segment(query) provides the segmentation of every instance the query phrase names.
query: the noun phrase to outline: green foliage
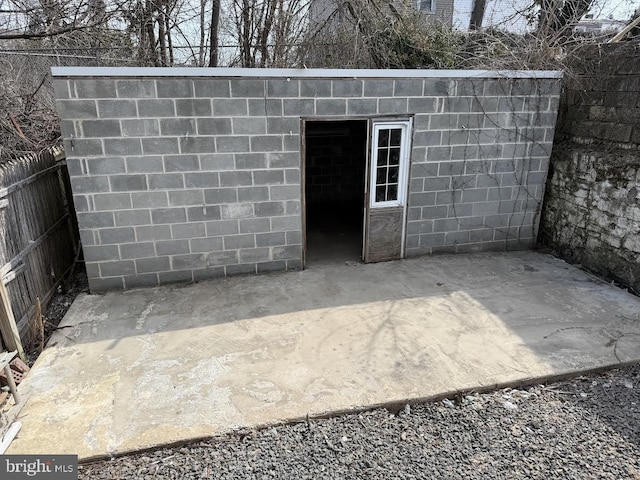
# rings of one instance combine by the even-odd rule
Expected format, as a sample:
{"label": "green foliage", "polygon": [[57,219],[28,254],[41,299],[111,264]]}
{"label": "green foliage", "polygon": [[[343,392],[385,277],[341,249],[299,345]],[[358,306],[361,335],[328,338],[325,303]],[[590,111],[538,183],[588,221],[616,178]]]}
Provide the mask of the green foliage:
{"label": "green foliage", "polygon": [[412,69],[426,68],[445,69],[454,67],[457,61],[459,48],[462,44],[463,36],[451,27],[440,22],[434,22],[428,23],[414,12],[414,16],[403,14],[398,16],[396,20],[385,28],[378,30],[372,40],[378,50],[378,56],[385,63],[384,67],[397,69],[401,68]]}

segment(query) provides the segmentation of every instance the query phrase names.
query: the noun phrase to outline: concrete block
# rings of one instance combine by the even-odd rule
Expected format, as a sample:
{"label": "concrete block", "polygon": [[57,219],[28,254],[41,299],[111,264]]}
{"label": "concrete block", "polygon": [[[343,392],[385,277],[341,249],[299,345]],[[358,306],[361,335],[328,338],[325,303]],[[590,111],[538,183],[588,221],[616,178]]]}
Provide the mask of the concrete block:
{"label": "concrete block", "polygon": [[284,184],[284,170],[255,170],[252,172],[253,178],[253,184],[257,186],[279,184]]}
{"label": "concrete block", "polygon": [[169,79],[160,79],[156,80],[156,84],[157,96],[160,98],[177,98],[194,97],[194,90],[193,81],[190,79],[185,79],[171,78]]}
{"label": "concrete block", "polygon": [[267,117],[267,134],[282,134],[286,135],[299,134],[300,132],[300,119],[296,117]]}
{"label": "concrete block", "polygon": [[158,136],[160,132],[158,121],[155,119],[125,119],[120,122],[123,136],[128,137]]}
{"label": "concrete block", "polygon": [[199,189],[191,189],[187,190],[168,191],[168,193],[170,206],[178,206],[199,205],[203,205],[204,199],[203,191]]}
{"label": "concrete block", "polygon": [[108,138],[103,140],[104,144],[104,151],[106,155],[138,155],[142,153],[142,151],[140,139],[136,138]]}
{"label": "concrete block", "polygon": [[71,141],[70,139],[64,139],[64,150],[75,156],[87,157],[94,156],[99,156],[104,154],[102,141],[98,139],[75,139]]}
{"label": "concrete block", "polygon": [[53,87],[56,100],[57,99],[70,99],[69,81],[65,80],[57,79],[53,79],[52,82]]}
{"label": "concrete block", "polygon": [[141,258],[135,260],[136,271],[138,274],[145,273],[151,273],[167,271],[170,269],[170,257],[166,256],[161,257],[149,258]]}
{"label": "concrete block", "polygon": [[166,155],[164,158],[164,168],[167,173],[180,172],[189,172],[200,171],[199,159],[197,155]]}
{"label": "concrete block", "polygon": [[110,194],[106,193],[107,194],[97,194],[93,195],[93,210],[98,211],[109,211],[126,209],[130,209],[132,205],[131,197],[129,193]]}
{"label": "concrete block", "polygon": [[221,278],[225,276],[224,267],[221,266],[217,267],[210,267],[202,269],[193,269],[193,278],[194,282],[206,281]]}
{"label": "concrete block", "polygon": [[196,268],[201,268],[206,266],[206,258],[204,254],[199,253],[195,254],[177,255],[171,258],[172,269],[176,271],[182,270],[186,270]]}
{"label": "concrete block", "polygon": [[213,78],[209,78],[205,79],[198,79],[194,80],[195,97],[204,97],[213,98],[230,97],[230,91],[229,80]]}
{"label": "concrete block", "polygon": [[147,80],[137,79],[135,80],[116,80],[116,90],[118,98],[152,98],[156,96],[155,82],[152,80]]}
{"label": "concrete block", "polygon": [[67,166],[67,171],[71,177],[78,176],[86,175],[87,173],[84,168],[84,159],[68,158],[66,162]]}
{"label": "concrete block", "polygon": [[232,133],[231,120],[230,118],[196,118],[197,130],[197,135],[228,135]]}
{"label": "concrete block", "polygon": [[111,227],[115,225],[113,213],[111,212],[78,212],[77,216],[80,229],[89,229],[96,228]]}
{"label": "concrete block", "polygon": [[342,98],[332,98],[328,99],[316,99],[316,115],[345,115],[347,110],[346,109],[346,100]]}
{"label": "concrete block", "polygon": [[347,115],[372,115],[377,113],[377,109],[378,105],[377,99],[371,98],[357,98],[353,99],[347,99]]}
{"label": "concrete block", "polygon": [[120,122],[117,120],[82,120],[82,131],[85,137],[96,137],[100,138],[107,137],[118,137],[122,135],[120,128]]}
{"label": "concrete block", "polygon": [[137,108],[135,100],[97,100],[98,111],[100,118],[112,118],[119,119],[127,117],[137,117]]}
{"label": "concrete block", "polygon": [[325,79],[301,79],[300,82],[300,96],[305,97],[323,97],[323,98],[331,96],[331,80]]}
{"label": "concrete block", "polygon": [[283,202],[261,202],[254,205],[255,214],[257,217],[278,216],[285,214],[285,208]]}
{"label": "concrete block", "polygon": [[133,204],[133,208],[150,208],[165,207],[169,205],[166,192],[131,192],[131,203]]}
{"label": "concrete block", "polygon": [[82,79],[80,80],[74,80],[73,85],[71,90],[76,98],[115,98],[116,94],[115,81],[110,79]]}
{"label": "concrete block", "polygon": [[433,222],[429,221],[425,221],[421,222],[409,222],[407,225],[407,235],[411,235],[416,236],[420,234],[428,233],[432,233],[433,229]]}
{"label": "concrete block", "polygon": [[274,247],[272,251],[273,260],[279,260],[300,259],[302,256],[302,245],[290,245],[292,246]]}
{"label": "concrete block", "polygon": [[204,190],[204,194],[205,202],[208,205],[225,204],[238,202],[237,192],[237,188],[215,188]]}
{"label": "concrete block", "polygon": [[58,112],[61,118],[73,120],[78,119],[93,119],[98,118],[96,102],[93,100],[58,100],[56,104]]}
{"label": "concrete block", "polygon": [[311,99],[283,99],[282,102],[283,108],[283,112],[285,116],[299,116],[314,115],[316,114],[315,107],[315,100]]}
{"label": "concrete block", "polygon": [[237,135],[239,134],[262,135],[266,134],[266,119],[263,117],[235,117],[232,119],[233,133]]}
{"label": "concrete block", "polygon": [[123,244],[119,245],[120,254],[120,258],[124,260],[127,259],[137,259],[142,258],[155,257],[155,247],[153,242],[135,242],[137,243]]}
{"label": "concrete block", "polygon": [[499,206],[499,202],[481,202],[473,204],[473,216],[492,215],[498,213]]}
{"label": "concrete block", "polygon": [[267,201],[270,199],[269,194],[269,188],[261,186],[262,187],[249,187],[239,188],[237,192],[237,197],[239,202],[263,201]]}
{"label": "concrete block", "polygon": [[285,135],[283,138],[283,151],[286,152],[296,152],[296,153],[301,151],[301,140],[300,135],[293,134],[295,135]]}
{"label": "concrete block", "polygon": [[275,261],[261,262],[256,264],[257,270],[258,273],[262,273],[278,271],[282,271],[286,270],[286,260],[281,260],[279,261]]}
{"label": "concrete block", "polygon": [[139,117],[174,117],[176,114],[174,101],[171,99],[150,99],[146,100],[138,100],[137,103]]}
{"label": "concrete block", "polygon": [[104,175],[126,173],[125,161],[123,157],[104,157],[102,158],[93,158],[87,159],[86,164],[90,175]]}
{"label": "concrete block", "polygon": [[138,190],[147,190],[147,179],[145,175],[139,175],[136,174],[132,175],[118,175],[110,176],[109,179],[111,191],[116,192],[130,192]]}
{"label": "concrete block", "polygon": [[177,240],[155,241],[156,252],[158,256],[185,254],[190,253],[189,241],[185,239],[181,239]]}
{"label": "concrete block", "polygon": [[436,98],[432,97],[414,97],[408,99],[408,108],[409,112],[418,114],[420,113],[424,114],[429,113],[436,113],[438,106],[438,102]]}
{"label": "concrete block", "polygon": [[424,90],[423,92],[424,96],[433,96],[440,97],[455,96],[457,89],[457,83],[455,80],[439,79],[424,79]]}
{"label": "concrete block", "polygon": [[220,206],[214,205],[205,205],[207,206],[191,207],[187,207],[187,217],[190,222],[197,221],[221,220],[221,211]]}
{"label": "concrete block", "polygon": [[442,131],[434,130],[436,131],[416,131],[413,136],[413,144],[415,147],[420,146],[438,146],[445,142],[442,141]]}
{"label": "concrete block", "polygon": [[92,293],[97,293],[109,291],[114,290],[122,290],[124,287],[124,280],[120,277],[114,278],[89,278],[89,288]]}
{"label": "concrete block", "polygon": [[206,237],[204,238],[194,238],[190,240],[190,247],[192,253],[201,253],[217,251],[221,251],[223,248],[223,242],[222,237]]}
{"label": "concrete block", "polygon": [[282,116],[283,112],[283,103],[282,99],[269,98],[265,99],[257,99],[249,98],[247,101],[249,116],[264,116],[269,117],[278,116]]}
{"label": "concrete block", "polygon": [[185,185],[186,188],[210,188],[219,186],[219,176],[217,172],[199,172],[195,173],[184,173]]}
{"label": "concrete block", "polygon": [[200,98],[196,99],[179,99],[175,100],[176,108],[176,112],[178,116],[187,116],[204,117],[211,116],[212,110],[211,101],[206,98]]}
{"label": "concrete block", "polygon": [[286,79],[275,79],[267,80],[267,96],[280,98],[285,97],[295,97],[299,96],[299,81],[297,80]]}
{"label": "concrete block", "polygon": [[363,81],[354,79],[352,80],[342,79],[337,80],[333,80],[332,87],[332,97],[361,97],[363,94]]}
{"label": "concrete block", "polygon": [[152,220],[154,224],[180,223],[188,221],[187,220],[186,210],[183,208],[160,208],[152,210]]}
{"label": "concrete block", "polygon": [[229,265],[225,266],[225,275],[227,276],[240,275],[253,274],[257,273],[257,266],[253,262],[249,264]]}
{"label": "concrete block", "polygon": [[394,81],[394,96],[401,97],[421,97],[423,94],[423,80],[413,79],[398,79]]}
{"label": "concrete block", "polygon": [[[196,222],[194,223],[187,223],[177,224],[171,225],[172,237],[174,239],[191,239],[201,237],[205,237],[206,233],[206,227],[204,223],[200,222]],[[192,221],[190,218],[190,222]]]}
{"label": "concrete block", "polygon": [[514,191],[513,187],[494,187],[488,189],[488,193],[487,200],[490,201],[495,201],[510,200],[512,197]]}
{"label": "concrete block", "polygon": [[252,136],[250,139],[250,147],[252,152],[273,152],[282,151],[283,149],[282,137],[279,135],[265,135],[261,136]]}
{"label": "concrete block", "polygon": [[392,97],[394,87],[393,80],[389,79],[390,80],[366,80],[364,83],[364,88],[363,97]]}
{"label": "concrete block", "polygon": [[164,172],[163,162],[161,156],[156,156],[146,155],[148,156],[130,157],[125,157],[126,173],[160,173]]}
{"label": "concrete block", "polygon": [[266,154],[260,153],[239,153],[234,155],[236,169],[241,170],[263,169],[267,167],[267,158]]}
{"label": "concrete block", "polygon": [[301,157],[299,153],[293,152],[276,152],[267,154],[268,164],[269,168],[275,168],[300,167],[301,163]]}
{"label": "concrete block", "polygon": [[110,191],[108,177],[104,176],[100,176],[98,177],[73,177],[70,179],[74,194],[91,193],[106,193]]}
{"label": "concrete block", "polygon": [[84,257],[87,262],[106,261],[118,260],[120,259],[118,247],[117,245],[83,246],[83,251]]}
{"label": "concrete block", "polygon": [[275,232],[271,233],[259,233],[255,235],[256,246],[259,247],[282,246],[287,244],[286,239],[286,234],[283,232]]}
{"label": "concrete block", "polygon": [[161,272],[157,274],[159,283],[189,283],[193,282],[193,273],[192,269],[188,269],[188,270]]}
{"label": "concrete block", "polygon": [[299,185],[295,185],[291,186],[270,186],[270,200],[299,200],[301,196],[301,191]]}
{"label": "concrete block", "polygon": [[167,137],[161,138],[141,138],[142,150],[145,155],[154,154],[176,154],[180,152],[177,138]]}
{"label": "concrete block", "polygon": [[469,96],[476,97],[483,96],[486,79],[472,79],[466,78],[464,79],[460,79],[457,84],[457,95],[464,96]]}
{"label": "concrete block", "polygon": [[82,242],[83,246],[90,246],[97,245],[99,239],[97,234],[97,230],[90,229],[86,229],[81,225],[79,230],[80,238]]}
{"label": "concrete block", "polygon": [[286,184],[300,186],[300,170],[295,168],[291,169],[286,169],[285,172],[285,182]]}
{"label": "concrete block", "polygon": [[215,236],[222,235],[239,234],[239,229],[238,220],[220,220],[218,221],[214,221],[206,222],[207,236]]}
{"label": "concrete block", "polygon": [[251,233],[270,232],[270,222],[268,218],[254,218],[252,219],[245,219],[239,220],[239,225],[240,233]]}
{"label": "concrete block", "polygon": [[378,114],[403,114],[408,112],[408,98],[380,98],[378,101]]}
{"label": "concrete block", "polygon": [[271,260],[271,252],[269,248],[256,248],[252,249],[243,249],[239,251],[239,259],[240,263],[247,263],[266,262]]}
{"label": "concrete block", "polygon": [[[451,177],[444,176],[442,177],[430,177],[422,179],[423,185],[422,189],[419,191],[430,192],[443,191],[447,191],[451,189]],[[411,189],[411,192],[415,192],[418,190]]]}
{"label": "concrete block", "polygon": [[298,214],[297,216],[289,216],[275,217],[271,219],[272,231],[287,231],[291,230],[296,231],[301,231],[301,218]]}
{"label": "concrete block", "polygon": [[462,202],[466,203],[479,202],[483,202],[487,201],[488,193],[488,189],[484,188],[478,188],[474,189],[472,188],[470,189],[464,189],[462,192]]}
{"label": "concrete block", "polygon": [[499,111],[499,97],[478,97],[473,99],[471,110],[473,112],[478,112],[486,114]]}
{"label": "concrete block", "polygon": [[135,232],[133,228],[129,227],[119,227],[117,228],[105,228],[99,230],[99,235],[101,244],[105,245],[110,244],[117,244],[135,242]]}
{"label": "concrete block", "polygon": [[250,136],[224,136],[222,137],[216,137],[216,151],[222,153],[235,153],[250,152]]}
{"label": "concrete block", "polygon": [[236,219],[254,217],[254,207],[252,203],[245,203],[243,204],[237,204],[221,205],[221,214],[223,219]]}
{"label": "concrete block", "polygon": [[85,195],[74,195],[73,198],[73,203],[76,212],[86,212],[90,210],[88,199],[89,197]]}
{"label": "concrete block", "polygon": [[290,271],[295,271],[302,270],[302,258],[297,258],[299,259],[290,259],[286,260],[287,270]]}
{"label": "concrete block", "polygon": [[298,245],[302,244],[302,232],[298,231],[287,231],[286,234],[286,245]]}
{"label": "concrete block", "polygon": [[247,171],[237,171],[233,172],[220,172],[220,185],[223,187],[234,186],[241,186],[252,185],[252,176],[251,172]]}
{"label": "concrete block", "polygon": [[188,135],[190,136],[194,136],[196,131],[196,120],[192,118],[169,118],[165,119],[160,119],[160,131],[163,136],[177,136],[179,137]]}
{"label": "concrete block", "polygon": [[266,96],[265,88],[266,81],[258,79],[247,79],[244,78],[240,79],[234,79],[230,80],[231,97],[242,97],[240,98],[258,97],[262,98]]}
{"label": "concrete block", "polygon": [[147,175],[148,181],[148,186],[150,190],[176,189],[180,188],[184,188],[184,179],[182,174],[178,173],[174,173],[170,174],[151,174]]}
{"label": "concrete block", "polygon": [[160,225],[156,226],[152,225],[145,225],[143,226],[139,226],[135,228],[136,238],[137,241],[146,241],[171,240],[171,229],[170,225]]}
{"label": "concrete block", "polygon": [[225,250],[234,250],[250,248],[255,248],[255,234],[241,234],[239,235],[228,235],[223,237],[224,247]]}
{"label": "concrete block", "polygon": [[430,233],[428,234],[424,234],[419,236],[419,243],[418,241],[420,247],[432,247],[436,246],[443,245],[445,240],[445,233]]}
{"label": "concrete block", "polygon": [[216,117],[223,117],[246,116],[248,113],[247,100],[242,98],[232,99],[226,99],[212,98],[213,114]]}
{"label": "concrete block", "polygon": [[430,206],[435,204],[436,200],[436,193],[431,192],[425,193],[409,193],[409,205],[413,207],[420,206]]}

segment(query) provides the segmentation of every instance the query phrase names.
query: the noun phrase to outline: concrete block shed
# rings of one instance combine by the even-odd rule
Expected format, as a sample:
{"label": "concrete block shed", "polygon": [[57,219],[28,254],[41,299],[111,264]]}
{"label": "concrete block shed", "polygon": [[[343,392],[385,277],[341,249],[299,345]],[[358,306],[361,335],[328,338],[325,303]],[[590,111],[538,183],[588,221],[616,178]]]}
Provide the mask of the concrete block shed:
{"label": "concrete block shed", "polygon": [[101,291],[250,273],[307,268],[324,261],[375,262],[421,255],[530,248],[535,243],[559,100],[561,73],[546,71],[323,70],[257,69],[91,68],[53,68],[52,73],[91,291]]}

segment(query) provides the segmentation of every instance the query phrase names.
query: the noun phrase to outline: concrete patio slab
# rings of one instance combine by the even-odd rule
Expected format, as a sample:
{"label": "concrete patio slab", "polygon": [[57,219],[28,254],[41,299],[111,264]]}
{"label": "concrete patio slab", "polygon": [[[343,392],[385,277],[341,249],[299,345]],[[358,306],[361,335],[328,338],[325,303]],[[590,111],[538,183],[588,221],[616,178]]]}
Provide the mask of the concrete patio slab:
{"label": "concrete patio slab", "polygon": [[181,287],[166,287],[79,297],[20,389],[27,401],[19,416],[23,428],[7,453],[71,453],[84,460],[219,434],[237,429],[370,406],[429,398],[460,390],[475,389],[571,373],[640,359],[640,299],[602,282],[549,255],[532,252],[443,256],[367,265],[322,265],[300,272],[233,278]]}

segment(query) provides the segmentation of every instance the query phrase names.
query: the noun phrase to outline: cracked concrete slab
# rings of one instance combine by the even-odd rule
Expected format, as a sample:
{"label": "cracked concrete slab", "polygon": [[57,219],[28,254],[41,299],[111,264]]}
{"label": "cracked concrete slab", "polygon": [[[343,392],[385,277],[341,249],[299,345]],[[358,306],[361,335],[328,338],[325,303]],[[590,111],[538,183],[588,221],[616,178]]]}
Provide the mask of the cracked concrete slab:
{"label": "cracked concrete slab", "polygon": [[162,287],[79,297],[20,389],[28,399],[18,417],[24,426],[7,453],[70,453],[84,460],[215,435],[237,429],[383,404],[430,398],[441,394],[573,373],[640,359],[640,299],[600,281],[552,256],[531,252],[430,257],[369,265],[323,265],[300,272],[233,278],[187,286]]}

